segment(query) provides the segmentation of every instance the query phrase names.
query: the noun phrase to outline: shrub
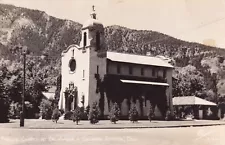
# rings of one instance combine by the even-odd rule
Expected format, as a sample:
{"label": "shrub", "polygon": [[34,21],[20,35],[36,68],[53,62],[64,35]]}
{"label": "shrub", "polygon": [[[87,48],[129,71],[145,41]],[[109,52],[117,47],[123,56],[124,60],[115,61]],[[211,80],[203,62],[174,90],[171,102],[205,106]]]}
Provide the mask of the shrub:
{"label": "shrub", "polygon": [[11,119],[19,119],[20,118],[20,114],[21,106],[17,101],[16,103],[12,103],[10,104],[9,117]]}
{"label": "shrub", "polygon": [[120,109],[117,103],[114,103],[114,104],[111,109],[109,116],[110,121],[114,123],[115,125],[116,123],[119,119],[120,113]]}
{"label": "shrub", "polygon": [[151,103],[150,102],[150,107],[148,113],[148,118],[150,122],[151,122],[151,121],[154,116],[154,111]]}
{"label": "shrub", "polygon": [[54,120],[57,124],[57,120],[58,121],[60,116],[61,116],[60,110],[57,108],[59,107],[55,108],[53,111],[52,118],[53,122]]}
{"label": "shrub", "polygon": [[74,123],[75,121],[78,126],[78,123],[81,119],[82,113],[80,107],[75,107],[77,108],[73,111],[72,118],[72,119]]}
{"label": "shrub", "polygon": [[[17,102],[15,103],[12,102],[10,105],[9,114],[9,118],[12,119],[19,119],[20,117],[20,111],[22,111],[21,104]],[[28,101],[25,101],[24,112],[24,116],[26,119],[37,118],[40,116],[38,112],[38,114],[34,113],[34,109],[32,104]]]}
{"label": "shrub", "polygon": [[138,121],[138,112],[135,105],[133,104],[130,110],[129,111],[129,120],[133,122],[133,123]]}
{"label": "shrub", "polygon": [[41,103],[39,107],[40,111],[40,116],[42,116],[42,119],[48,119],[46,120],[51,119],[53,111],[52,102],[50,100],[42,99]]}
{"label": "shrub", "polygon": [[88,119],[89,119],[91,124],[95,124],[99,122],[100,110],[97,104],[97,102],[94,102],[89,113]]}
{"label": "shrub", "polygon": [[24,108],[25,106],[24,111],[24,115],[26,116],[23,116],[27,119],[31,119],[35,118],[35,113],[33,103],[32,105],[29,101],[25,101],[25,102],[24,106],[25,104]]}
{"label": "shrub", "polygon": [[166,111],[165,120],[168,121],[173,119],[173,116],[170,110],[169,109]]}
{"label": "shrub", "polygon": [[1,98],[1,95],[0,98],[0,112],[1,116],[0,119],[0,123],[4,123],[9,122],[9,107],[10,109],[8,101],[5,101],[5,100]]}

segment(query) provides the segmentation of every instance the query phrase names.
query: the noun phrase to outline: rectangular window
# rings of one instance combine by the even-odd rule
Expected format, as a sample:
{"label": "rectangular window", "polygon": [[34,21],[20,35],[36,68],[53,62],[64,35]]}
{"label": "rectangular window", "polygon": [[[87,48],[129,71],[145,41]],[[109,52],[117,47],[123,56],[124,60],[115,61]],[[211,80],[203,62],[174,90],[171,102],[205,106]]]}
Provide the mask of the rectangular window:
{"label": "rectangular window", "polygon": [[156,71],[154,67],[152,69],[152,76],[155,76]]}
{"label": "rectangular window", "polygon": [[121,72],[121,65],[119,64],[117,64],[117,73],[120,74]]}
{"label": "rectangular window", "polygon": [[141,68],[141,75],[144,76],[144,68]]}
{"label": "rectangular window", "polygon": [[99,66],[97,64],[97,74],[99,74]]}
{"label": "rectangular window", "polygon": [[163,78],[167,78],[166,77],[167,74],[165,73],[167,73],[165,68],[163,71]]}
{"label": "rectangular window", "polygon": [[129,74],[132,75],[133,73],[133,69],[131,65],[129,65]]}

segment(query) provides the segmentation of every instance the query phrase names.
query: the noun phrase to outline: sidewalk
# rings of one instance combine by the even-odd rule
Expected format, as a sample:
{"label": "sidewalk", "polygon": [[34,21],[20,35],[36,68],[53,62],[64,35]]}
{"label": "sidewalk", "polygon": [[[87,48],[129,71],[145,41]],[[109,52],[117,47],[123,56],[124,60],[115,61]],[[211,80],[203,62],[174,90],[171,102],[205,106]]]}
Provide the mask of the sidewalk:
{"label": "sidewalk", "polygon": [[[67,120],[59,120],[57,124],[53,122],[50,120],[30,119],[31,120],[27,119],[25,121],[25,126],[22,128],[29,129],[119,129],[140,128],[166,128],[187,127],[191,127],[208,126],[221,125],[225,125],[225,121],[221,120],[211,121],[213,120],[202,120],[182,121],[158,121],[154,120],[150,122],[146,120],[141,120],[135,123],[133,123],[127,120],[118,121],[117,124],[113,124],[108,120],[100,120],[99,123],[95,124],[90,124],[89,121],[81,121],[77,126],[73,121]],[[21,128],[19,127],[20,121],[18,120],[11,120],[10,123],[4,123],[0,124],[0,128]]]}

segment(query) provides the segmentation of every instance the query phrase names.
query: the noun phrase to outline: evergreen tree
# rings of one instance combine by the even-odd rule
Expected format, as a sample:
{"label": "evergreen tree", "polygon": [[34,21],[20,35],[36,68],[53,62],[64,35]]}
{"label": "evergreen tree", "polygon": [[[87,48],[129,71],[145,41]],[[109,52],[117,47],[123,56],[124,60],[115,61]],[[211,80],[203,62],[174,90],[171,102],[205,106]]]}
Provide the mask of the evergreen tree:
{"label": "evergreen tree", "polygon": [[58,107],[54,109],[52,115],[52,120],[56,122],[57,124],[57,120],[58,122],[60,115],[61,117],[60,109],[59,111]]}
{"label": "evergreen tree", "polygon": [[135,104],[133,104],[129,112],[129,120],[133,122],[133,123],[138,121],[138,112],[136,107]]}
{"label": "evergreen tree", "polygon": [[94,102],[89,113],[89,115],[88,119],[89,119],[91,124],[95,124],[99,122],[100,110],[97,104],[97,102]]}
{"label": "evergreen tree", "polygon": [[114,123],[115,125],[116,123],[119,119],[120,113],[120,109],[117,103],[114,103],[114,104],[111,109],[109,116],[110,121]]}
{"label": "evergreen tree", "polygon": [[150,102],[150,106],[148,114],[148,118],[150,122],[151,122],[151,121],[154,116],[154,112],[152,104]]}
{"label": "evergreen tree", "polygon": [[89,104],[85,109],[84,113],[87,118],[89,117],[90,108]]}
{"label": "evergreen tree", "polygon": [[74,123],[75,121],[78,126],[78,123],[81,119],[82,114],[81,109],[80,107],[76,107],[76,108],[73,112],[72,119]]}

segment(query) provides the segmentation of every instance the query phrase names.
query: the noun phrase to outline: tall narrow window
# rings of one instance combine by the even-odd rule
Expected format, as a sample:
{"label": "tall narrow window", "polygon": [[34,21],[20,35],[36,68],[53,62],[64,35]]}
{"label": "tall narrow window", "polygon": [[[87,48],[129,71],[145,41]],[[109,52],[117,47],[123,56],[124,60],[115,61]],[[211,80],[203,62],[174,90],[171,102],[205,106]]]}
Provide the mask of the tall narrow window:
{"label": "tall narrow window", "polygon": [[87,34],[88,33],[84,32],[84,34],[83,38],[84,36],[83,41],[83,46],[85,47],[87,44]]}
{"label": "tall narrow window", "polygon": [[120,74],[121,72],[121,65],[119,64],[117,64],[117,73]]}
{"label": "tall narrow window", "polygon": [[85,77],[85,70],[83,70],[83,80]]}
{"label": "tall narrow window", "polygon": [[99,66],[97,64],[97,74],[99,74]]}
{"label": "tall narrow window", "polygon": [[96,32],[96,50],[99,50],[100,48],[100,33],[98,32]]}
{"label": "tall narrow window", "polygon": [[163,68],[163,78],[167,78],[166,77],[167,74],[165,73],[167,73],[165,68],[164,70]]}
{"label": "tall narrow window", "polygon": [[141,75],[144,76],[144,68],[142,66],[141,71]]}
{"label": "tall narrow window", "polygon": [[72,57],[74,57],[74,50],[72,50]]}
{"label": "tall narrow window", "polygon": [[133,73],[133,69],[131,65],[129,65],[129,74],[132,75]]}

